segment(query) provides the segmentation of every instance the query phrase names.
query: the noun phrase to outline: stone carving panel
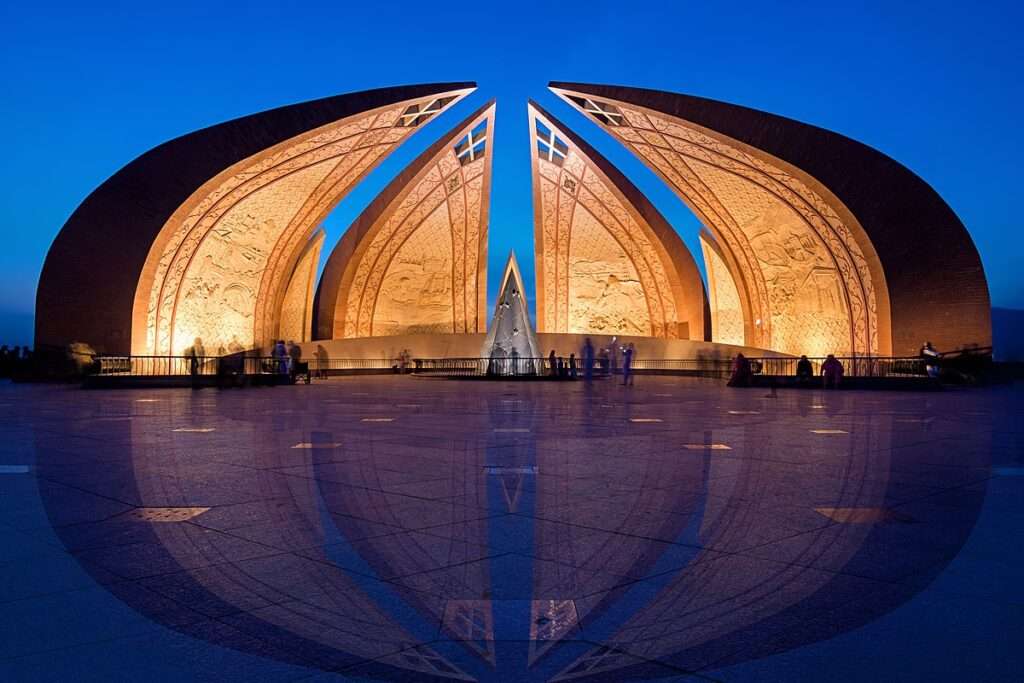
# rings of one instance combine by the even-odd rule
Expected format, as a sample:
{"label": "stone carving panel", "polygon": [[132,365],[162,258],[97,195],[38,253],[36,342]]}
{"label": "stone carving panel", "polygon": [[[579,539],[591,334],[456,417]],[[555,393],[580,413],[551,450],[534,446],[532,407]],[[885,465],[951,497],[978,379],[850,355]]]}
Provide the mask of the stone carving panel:
{"label": "stone carving panel", "polygon": [[686,121],[619,101],[602,102],[566,91],[558,92],[628,147],[662,177],[708,226],[725,256],[722,261],[749,304],[754,339],[746,342],[790,353],[876,353],[879,347],[875,289],[864,252],[833,206],[805,183],[764,156],[757,156]]}
{"label": "stone carving panel", "polygon": [[584,207],[577,207],[574,217],[572,233],[572,246],[567,272],[568,286],[567,290],[569,327],[567,331],[571,333],[595,333],[633,335],[650,335],[651,327],[643,287],[632,261],[605,228]]}
{"label": "stone carving panel", "polygon": [[[146,352],[158,354],[181,354],[199,336],[207,350],[236,343],[248,348],[263,342],[262,336],[275,332],[287,281],[295,267],[299,252],[325,213],[365,175],[370,169],[415,130],[415,125],[443,110],[460,97],[426,97],[351,116],[247,160],[201,188],[166,224],[146,266],[153,275],[146,321]],[[421,112],[413,125],[405,114],[412,106]]]}
{"label": "stone carving panel", "polygon": [[377,215],[352,248],[352,258],[345,264],[341,290],[335,307],[333,336],[338,339],[428,332],[445,333],[472,333],[484,331],[479,301],[484,297],[486,271],[480,266],[487,240],[487,194],[491,164],[486,142],[493,123],[493,104],[452,132],[427,153],[434,156],[414,161],[421,169]]}
{"label": "stone carving panel", "polygon": [[625,334],[672,338],[678,337],[680,328],[674,285],[675,270],[654,233],[601,169],[549,118],[530,105],[531,127],[535,134],[534,163],[535,238],[537,255],[538,319],[540,331],[606,334]]}
{"label": "stone carving panel", "polygon": [[452,264],[453,260],[451,223],[446,204],[441,204],[409,237],[394,256],[378,288],[371,331],[372,335],[392,335],[418,333],[450,333],[453,329],[453,289]]}

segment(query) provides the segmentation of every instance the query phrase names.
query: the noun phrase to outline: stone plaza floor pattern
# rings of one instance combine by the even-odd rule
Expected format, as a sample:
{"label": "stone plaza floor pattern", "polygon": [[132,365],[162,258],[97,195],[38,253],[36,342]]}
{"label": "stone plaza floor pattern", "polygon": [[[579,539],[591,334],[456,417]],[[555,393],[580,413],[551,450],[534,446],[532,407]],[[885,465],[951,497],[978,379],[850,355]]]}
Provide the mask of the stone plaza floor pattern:
{"label": "stone plaza floor pattern", "polygon": [[734,390],[712,380],[644,376],[628,389],[614,383],[459,381],[368,375],[279,388],[88,391],[66,386],[0,384],[0,681],[744,681],[1019,680],[1024,667],[1024,403],[1020,386],[919,393]]}

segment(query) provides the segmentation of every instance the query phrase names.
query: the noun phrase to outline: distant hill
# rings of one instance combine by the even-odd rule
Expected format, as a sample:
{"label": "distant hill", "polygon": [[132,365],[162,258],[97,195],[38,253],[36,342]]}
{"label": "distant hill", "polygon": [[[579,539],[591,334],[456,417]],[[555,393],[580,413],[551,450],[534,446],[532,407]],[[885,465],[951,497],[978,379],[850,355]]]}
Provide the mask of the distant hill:
{"label": "distant hill", "polygon": [[994,352],[996,360],[1024,362],[1024,310],[993,307],[992,312],[993,341]]}

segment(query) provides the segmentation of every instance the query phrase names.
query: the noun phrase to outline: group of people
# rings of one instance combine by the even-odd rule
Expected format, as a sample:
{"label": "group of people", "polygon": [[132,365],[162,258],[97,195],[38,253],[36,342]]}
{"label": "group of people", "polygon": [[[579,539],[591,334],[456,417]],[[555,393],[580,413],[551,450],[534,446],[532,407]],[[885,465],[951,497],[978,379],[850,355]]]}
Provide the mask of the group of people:
{"label": "group of people", "polygon": [[[755,372],[751,361],[739,352],[733,362],[728,387],[746,387],[751,386]],[[821,363],[820,374],[822,378],[824,388],[838,388],[845,372],[843,364],[832,354],[828,354],[825,360]],[[812,363],[806,355],[801,355],[796,364],[796,376],[798,385],[809,385],[814,377],[814,371]]]}
{"label": "group of people", "polygon": [[0,377],[7,378],[15,376],[22,370],[28,367],[32,359],[32,353],[28,346],[12,346],[4,345],[0,347]]}
{"label": "group of people", "polygon": [[278,340],[275,345],[272,353],[278,374],[288,376],[293,382],[296,375],[299,371],[302,357],[302,351],[301,346],[290,340],[286,344],[284,340]]}
{"label": "group of people", "polygon": [[[605,347],[596,353],[591,339],[586,337],[582,350],[582,370],[584,379],[588,381],[592,380],[596,371],[609,376],[616,374],[618,355],[613,343],[610,347]],[[553,348],[548,355],[548,374],[553,377],[568,379],[577,379],[580,370],[578,360],[575,353],[571,353],[567,359],[558,355]],[[631,343],[621,348],[622,354],[622,384],[630,387],[634,383],[633,366],[635,355],[635,346]]]}
{"label": "group of people", "polygon": [[[820,367],[820,374],[824,389],[839,388],[845,373],[843,363],[832,354],[828,354]],[[751,385],[754,373],[754,369],[749,359],[739,352],[733,362],[728,386],[741,387]],[[938,379],[940,375],[940,364],[941,354],[935,350],[931,342],[927,340],[921,347],[919,354],[924,364],[928,377]],[[810,385],[814,379],[814,368],[810,359],[802,354],[796,364],[795,373],[798,385],[805,386]]]}

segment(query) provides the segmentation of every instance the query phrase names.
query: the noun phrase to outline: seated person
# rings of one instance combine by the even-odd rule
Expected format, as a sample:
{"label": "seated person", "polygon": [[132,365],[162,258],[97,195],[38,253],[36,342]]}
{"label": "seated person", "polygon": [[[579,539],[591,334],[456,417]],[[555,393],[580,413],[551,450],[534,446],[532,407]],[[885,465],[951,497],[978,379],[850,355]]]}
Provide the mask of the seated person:
{"label": "seated person", "polygon": [[813,367],[806,355],[801,355],[796,365],[796,375],[798,384],[809,384],[813,376]]}

